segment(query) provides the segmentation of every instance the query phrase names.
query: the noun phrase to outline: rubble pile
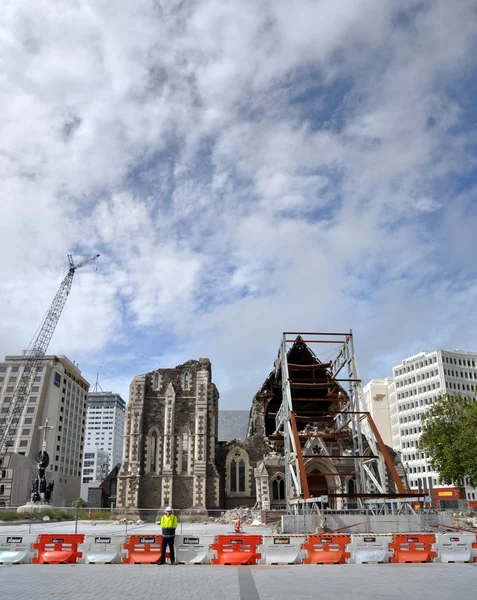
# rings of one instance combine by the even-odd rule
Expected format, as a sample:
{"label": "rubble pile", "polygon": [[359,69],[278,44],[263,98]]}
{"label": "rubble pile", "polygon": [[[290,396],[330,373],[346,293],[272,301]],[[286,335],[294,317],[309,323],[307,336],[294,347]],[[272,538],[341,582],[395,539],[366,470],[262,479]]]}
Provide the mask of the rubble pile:
{"label": "rubble pile", "polygon": [[260,517],[262,512],[258,509],[252,509],[248,507],[240,507],[235,509],[231,509],[227,511],[220,517],[214,520],[215,523],[224,524],[235,524],[238,520],[240,516],[241,525],[256,526],[261,526],[262,524]]}
{"label": "rubble pile", "polygon": [[125,524],[132,525],[138,525],[146,523],[144,521],[140,519],[136,520],[128,520],[124,517],[123,519],[112,521],[111,525],[127,525]]}
{"label": "rubble pile", "polygon": [[472,515],[467,515],[462,512],[458,512],[460,513],[453,513],[453,516],[458,525],[461,527],[464,525],[473,528],[477,528],[477,517]]}

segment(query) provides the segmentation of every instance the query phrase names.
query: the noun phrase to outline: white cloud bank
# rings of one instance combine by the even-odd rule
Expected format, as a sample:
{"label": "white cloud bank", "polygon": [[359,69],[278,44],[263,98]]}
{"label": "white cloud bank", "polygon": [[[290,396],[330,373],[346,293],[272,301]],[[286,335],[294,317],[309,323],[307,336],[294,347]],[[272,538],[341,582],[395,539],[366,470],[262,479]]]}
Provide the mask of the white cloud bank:
{"label": "white cloud bank", "polygon": [[471,85],[475,92],[476,9],[474,0],[393,1],[371,0],[272,1],[232,0],[185,2],[135,1],[6,2],[0,30],[0,279],[0,354],[18,352],[29,342],[65,271],[65,253],[102,252],[101,265],[79,272],[50,350],[78,359],[91,381],[100,365],[104,384],[125,393],[133,374],[204,355],[212,359],[224,406],[244,408],[272,365],[282,330],[354,329],[359,362],[365,378],[388,375],[394,362],[423,348],[457,347],[477,350],[475,305],[477,290],[475,265],[477,212],[475,196],[476,132]]}

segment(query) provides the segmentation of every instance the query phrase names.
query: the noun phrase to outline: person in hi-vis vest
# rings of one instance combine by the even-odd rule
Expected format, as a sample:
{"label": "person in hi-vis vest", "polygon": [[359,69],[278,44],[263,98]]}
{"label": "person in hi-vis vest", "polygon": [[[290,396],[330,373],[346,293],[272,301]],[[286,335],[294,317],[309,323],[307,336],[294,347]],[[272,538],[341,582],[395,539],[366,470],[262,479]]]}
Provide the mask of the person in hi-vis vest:
{"label": "person in hi-vis vest", "polygon": [[162,531],[162,545],[161,558],[159,564],[165,564],[167,546],[168,548],[169,546],[171,566],[175,564],[175,551],[174,547],[175,533],[178,523],[178,519],[173,513],[172,507],[168,506],[165,510],[165,514],[162,516],[160,524]]}

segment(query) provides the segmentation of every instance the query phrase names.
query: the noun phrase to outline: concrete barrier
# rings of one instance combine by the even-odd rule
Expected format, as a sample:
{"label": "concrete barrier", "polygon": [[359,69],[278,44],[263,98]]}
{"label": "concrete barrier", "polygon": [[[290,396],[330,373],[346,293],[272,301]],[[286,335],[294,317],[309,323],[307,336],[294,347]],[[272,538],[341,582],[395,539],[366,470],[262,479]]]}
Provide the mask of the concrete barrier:
{"label": "concrete barrier", "polygon": [[88,535],[84,538],[84,543],[80,544],[78,548],[82,555],[78,562],[85,564],[106,564],[121,563],[121,559],[127,554],[123,547],[127,540],[126,536]]}
{"label": "concrete barrier", "polygon": [[302,547],[306,540],[306,536],[288,536],[284,535],[274,536],[268,536],[262,536],[262,544],[257,548],[262,557],[256,562],[259,564],[294,564],[301,563],[306,553]]}
{"label": "concrete barrier", "polygon": [[36,550],[34,550],[32,546],[37,543],[38,537],[37,535],[0,535],[0,564],[13,564],[30,563],[32,558],[36,557]]}
{"label": "concrete barrier", "polygon": [[473,562],[473,544],[477,542],[476,534],[459,532],[454,533],[436,534],[436,541],[431,548],[437,553],[434,562],[448,563],[461,562]]}
{"label": "concrete barrier", "polygon": [[359,535],[353,534],[348,549],[350,556],[348,562],[352,564],[388,563],[391,555],[389,546],[393,541],[393,536],[384,534],[361,534]]}

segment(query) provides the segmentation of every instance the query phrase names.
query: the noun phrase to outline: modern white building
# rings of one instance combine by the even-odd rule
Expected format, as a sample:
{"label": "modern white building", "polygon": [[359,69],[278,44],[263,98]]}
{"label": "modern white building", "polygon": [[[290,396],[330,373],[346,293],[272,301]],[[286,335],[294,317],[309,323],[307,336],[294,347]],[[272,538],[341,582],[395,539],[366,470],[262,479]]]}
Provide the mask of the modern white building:
{"label": "modern white building", "polygon": [[391,425],[389,405],[389,397],[388,395],[389,389],[393,382],[393,378],[387,378],[383,379],[372,379],[363,389],[364,409],[369,412],[376,425],[381,436],[384,442],[387,446],[392,447]]}
{"label": "modern white building", "polygon": [[395,450],[401,451],[403,464],[406,468],[411,490],[433,491],[435,500],[462,500],[459,488],[441,485],[437,474],[432,470],[427,456],[416,448],[421,434],[421,420],[429,405],[435,402],[439,395],[459,393],[475,400],[477,381],[477,354],[459,350],[451,351],[435,350],[428,352],[423,352],[407,358],[393,368],[394,383],[389,386],[389,400],[391,423],[392,445]]}
{"label": "modern white building", "polygon": [[81,499],[88,500],[88,487],[97,487],[102,483],[109,473],[110,456],[107,451],[102,450],[97,446],[85,446],[84,453],[83,468],[81,490]]}
{"label": "modern white building", "polygon": [[122,462],[126,404],[119,394],[108,392],[91,392],[88,396],[86,432],[86,445],[96,447],[108,453],[109,459],[109,470],[112,470],[117,464]]}
{"label": "modern white building", "polygon": [[[48,420],[47,450],[50,460],[46,475],[48,480],[54,480],[52,504],[56,506],[71,505],[72,501],[78,498],[80,491],[87,398],[90,383],[83,378],[77,366],[64,356],[49,355],[44,357],[42,366],[40,366],[27,402],[22,411],[14,417],[14,423],[17,427],[16,435],[10,444],[5,465],[7,472],[1,483],[0,505],[11,506],[25,503],[30,497],[13,497],[14,490],[25,489],[25,484],[19,485],[20,479],[30,478],[30,472],[21,474],[20,465],[16,470],[8,464],[24,464],[11,458],[16,454],[32,459],[38,454],[42,447],[43,433],[40,429]],[[8,414],[16,384],[20,379],[25,363],[24,355],[6,357],[0,364],[0,429],[2,421],[2,415]]]}

